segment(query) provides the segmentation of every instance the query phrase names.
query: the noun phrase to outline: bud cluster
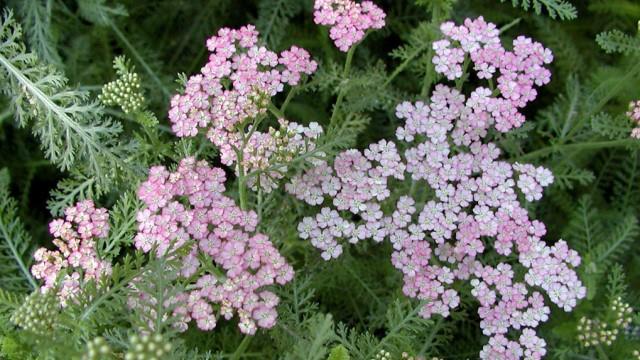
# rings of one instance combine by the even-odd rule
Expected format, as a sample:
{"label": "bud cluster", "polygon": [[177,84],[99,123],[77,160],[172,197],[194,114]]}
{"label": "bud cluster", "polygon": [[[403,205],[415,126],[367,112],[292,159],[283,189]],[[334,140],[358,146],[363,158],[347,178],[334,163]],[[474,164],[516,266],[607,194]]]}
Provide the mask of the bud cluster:
{"label": "bud cluster", "polygon": [[[427,359],[423,356],[418,356],[410,355],[408,352],[404,351],[401,353],[399,358],[394,357],[390,352],[383,349],[382,349],[374,356],[376,357],[371,360],[390,360],[394,359],[405,360],[425,360]],[[437,357],[432,357],[428,360],[443,360]]]}
{"label": "bud cluster", "polygon": [[146,334],[141,336],[135,335],[131,336],[130,341],[130,347],[128,351],[125,355],[125,360],[158,360],[167,359],[172,347],[170,343],[165,341],[161,334]]}
{"label": "bud cluster", "polygon": [[51,332],[55,323],[55,319],[59,309],[59,304],[55,297],[49,293],[42,293],[39,291],[35,291],[27,297],[24,302],[11,316],[10,321],[21,328],[39,335],[45,335]]}
{"label": "bud cluster", "polygon": [[104,360],[113,358],[112,353],[112,349],[103,337],[96,337],[87,344],[87,351],[82,358],[84,360]]}
{"label": "bud cluster", "polygon": [[623,302],[620,296],[613,300],[608,310],[608,315],[603,319],[591,319],[586,317],[582,317],[577,328],[578,332],[578,340],[583,347],[591,347],[601,345],[610,346],[617,338],[621,331],[628,327],[631,322],[631,317],[632,309],[629,304]]}
{"label": "bud cluster", "polygon": [[99,98],[102,103],[108,106],[119,106],[126,114],[130,113],[134,113],[140,109],[144,101],[144,98],[140,91],[140,82],[138,74],[133,73],[129,73],[118,79],[105,85]]}

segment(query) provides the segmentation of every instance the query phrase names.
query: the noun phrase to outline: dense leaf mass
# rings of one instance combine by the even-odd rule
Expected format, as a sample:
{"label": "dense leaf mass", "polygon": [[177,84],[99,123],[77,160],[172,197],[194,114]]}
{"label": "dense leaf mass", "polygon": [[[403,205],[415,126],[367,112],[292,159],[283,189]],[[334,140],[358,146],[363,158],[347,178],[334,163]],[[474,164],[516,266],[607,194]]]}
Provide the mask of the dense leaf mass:
{"label": "dense leaf mass", "polygon": [[0,16],[0,359],[253,359],[320,360],[559,359],[640,360],[640,223],[640,2],[625,0],[5,0]]}

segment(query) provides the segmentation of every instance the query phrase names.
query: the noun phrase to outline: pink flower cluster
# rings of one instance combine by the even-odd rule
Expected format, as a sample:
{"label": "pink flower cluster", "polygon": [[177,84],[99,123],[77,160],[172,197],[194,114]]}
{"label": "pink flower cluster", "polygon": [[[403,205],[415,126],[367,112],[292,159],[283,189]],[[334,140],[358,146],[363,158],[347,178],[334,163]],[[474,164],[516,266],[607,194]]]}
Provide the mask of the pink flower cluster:
{"label": "pink flower cluster", "polygon": [[[157,256],[181,256],[182,267],[179,276],[190,283],[187,292],[166,301],[177,305],[173,313],[178,319],[177,327],[181,330],[187,330],[189,321],[194,320],[201,330],[213,330],[219,315],[230,320],[236,312],[240,318],[239,327],[244,334],[254,334],[258,327],[270,328],[275,324],[277,315],[275,308],[280,298],[264,288],[275,283],[282,285],[293,279],[293,270],[265,235],[255,232],[258,220],[255,212],[241,210],[231,198],[224,196],[226,178],[222,169],[209,167],[205,161],[197,161],[193,158],[186,158],[181,161],[176,172],[171,173],[165,167],[159,166],[150,169],[149,178],[139,187],[138,196],[146,206],[137,215],[139,233],[135,236],[135,246],[145,252],[155,250]],[[214,263],[202,263],[210,258]],[[136,307],[135,299],[131,304]]]}
{"label": "pink flower cluster", "polygon": [[31,271],[34,277],[44,281],[40,291],[45,292],[52,290],[56,291],[62,306],[66,306],[79,292],[84,284],[90,281],[99,281],[101,277],[111,274],[111,263],[100,259],[95,248],[95,238],[106,238],[109,231],[108,214],[106,209],[96,208],[91,200],[86,200],[66,209],[64,219],[53,220],[49,225],[50,232],[55,238],[52,243],[59,249],[51,251],[45,248],[40,248],[33,253],[36,264],[32,266]]}
{"label": "pink flower cluster", "polygon": [[[306,50],[294,46],[278,55],[258,44],[258,33],[251,24],[236,30],[224,28],[208,40],[206,45],[210,52],[208,63],[201,69],[201,73],[193,76],[188,80],[184,93],[172,97],[169,115],[173,131],[180,137],[196,136],[200,129],[206,129],[206,136],[220,149],[221,161],[230,167],[238,161],[237,151],[241,151],[243,166],[248,171],[264,169],[273,162],[275,156],[286,157],[306,151],[323,130],[314,122],[308,128],[279,118],[280,131],[276,137],[276,131],[261,132],[254,128],[266,114],[270,98],[283,91],[285,83],[292,86],[298,85],[303,74],[310,75],[316,71],[317,65]],[[269,184],[261,184],[267,189],[274,188],[273,183],[267,181],[267,177],[281,178],[278,171],[272,171],[263,179]]]}
{"label": "pink flower cluster", "polygon": [[[310,240],[326,260],[340,256],[345,242],[354,243],[368,238],[378,242],[389,240],[393,246],[392,264],[403,273],[405,295],[427,301],[420,314],[428,319],[435,313],[446,317],[461,301],[453,285],[458,280],[470,281],[473,295],[478,301],[482,332],[492,338],[480,354],[482,359],[540,359],[545,353],[545,342],[536,336],[533,329],[548,319],[550,308],[545,304],[544,293],[554,304],[570,312],[587,292],[574,270],[581,258],[562,240],[550,247],[543,239],[546,229],[543,223],[531,219],[520,203],[520,198],[530,201],[540,200],[544,188],[554,182],[550,170],[528,164],[514,164],[499,160],[501,151],[494,144],[483,141],[491,125],[499,126],[494,113],[482,105],[492,95],[483,88],[474,89],[468,97],[449,87],[438,84],[428,103],[401,103],[395,114],[406,123],[396,131],[397,139],[404,142],[402,156],[393,142],[381,141],[363,152],[351,149],[337,156],[333,165],[323,162],[292,180],[285,188],[288,192],[312,205],[323,205],[328,198],[333,203],[324,206],[316,216],[304,218],[298,228],[301,238]],[[391,189],[402,187],[400,182],[408,176],[416,188],[428,185],[434,195],[422,206],[410,195],[392,196]],[[481,261],[482,255],[494,253],[505,258],[490,266]],[[522,332],[517,341],[507,339],[516,331]]]}
{"label": "pink flower cluster", "polygon": [[486,22],[480,17],[474,20],[466,19],[463,25],[457,26],[452,22],[444,22],[440,28],[446,38],[432,43],[435,54],[433,61],[436,71],[445,75],[450,81],[462,77],[467,54],[479,79],[491,79],[497,76],[497,89],[500,93],[500,97],[490,97],[492,91],[479,87],[477,96],[483,111],[488,111],[494,119],[496,129],[505,132],[522,125],[526,118],[518,111],[538,96],[535,87],[548,84],[552,73],[544,66],[552,62],[553,56],[550,50],[524,36],[520,36],[513,41],[513,51],[506,51],[499,40],[499,31],[494,24]]}
{"label": "pink flower cluster", "polygon": [[314,20],[316,24],[330,26],[330,37],[341,51],[346,52],[356,43],[362,40],[367,30],[372,29],[380,29],[385,26],[385,19],[386,15],[383,10],[370,1],[365,1],[358,3],[352,0],[315,0],[314,9]]}
{"label": "pink flower cluster", "polygon": [[638,100],[630,103],[629,108],[629,112],[628,110],[627,115],[635,124],[636,122],[636,127],[632,130],[631,137],[636,139],[640,139],[640,100]]}

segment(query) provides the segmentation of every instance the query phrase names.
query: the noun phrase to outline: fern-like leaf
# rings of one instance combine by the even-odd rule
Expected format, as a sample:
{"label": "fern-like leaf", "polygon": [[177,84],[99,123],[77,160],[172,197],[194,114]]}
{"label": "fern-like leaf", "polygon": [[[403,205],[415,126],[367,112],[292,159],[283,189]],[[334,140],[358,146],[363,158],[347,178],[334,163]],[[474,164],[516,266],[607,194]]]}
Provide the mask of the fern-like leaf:
{"label": "fern-like leaf", "polygon": [[256,26],[260,32],[263,40],[271,48],[277,48],[281,43],[286,34],[287,27],[290,23],[290,19],[297,15],[302,9],[302,2],[299,0],[265,0],[259,2],[258,14],[258,18],[256,22]]}
{"label": "fern-like leaf", "polygon": [[435,80],[436,74],[431,61],[432,55],[432,51],[431,47],[432,43],[439,35],[438,29],[431,23],[423,22],[416,27],[411,33],[407,39],[405,44],[391,52],[391,56],[401,62],[389,77],[391,80],[407,68],[414,72],[427,77],[425,86],[430,87]]}
{"label": "fern-like leaf", "polygon": [[594,132],[613,140],[616,139],[621,139],[628,138],[632,130],[632,123],[627,116],[623,115],[615,116],[603,112],[592,117],[591,122],[591,126]]}
{"label": "fern-like leaf", "polygon": [[563,237],[569,240],[574,247],[581,253],[585,254],[590,253],[601,237],[603,232],[603,227],[593,203],[592,198],[588,196],[584,196],[578,200],[577,206],[572,214],[568,225],[563,234]]}
{"label": "fern-like leaf", "polygon": [[569,165],[565,165],[558,169],[554,168],[553,170],[554,176],[554,183],[561,189],[565,190],[569,190],[573,189],[576,184],[582,186],[588,185],[595,180],[595,175],[591,171],[573,166]]}
{"label": "fern-like leaf", "polygon": [[107,5],[105,0],[78,0],[77,2],[80,15],[89,22],[104,26],[110,25],[115,17],[122,16],[127,16],[128,14],[125,8],[119,4],[113,7]]}
{"label": "fern-like leaf", "polygon": [[67,80],[60,72],[42,63],[34,53],[27,52],[21,40],[21,27],[15,22],[11,11],[6,11],[0,26],[0,79],[4,80],[0,86],[0,90],[12,99],[11,104],[18,123],[23,127],[31,123],[33,131],[39,139],[47,157],[63,170],[68,170],[79,163],[86,164],[88,171],[97,178],[98,182],[107,183],[114,169],[128,169],[126,158],[132,150],[131,144],[123,145],[116,139],[122,129],[120,124],[108,119],[102,118],[102,108],[95,102],[89,101],[88,93],[67,88]]}
{"label": "fern-like leaf", "polygon": [[97,248],[101,257],[112,259],[119,255],[120,249],[123,245],[131,244],[136,230],[136,214],[141,207],[141,203],[133,192],[127,192],[122,195],[120,199],[116,203],[110,212],[110,228],[109,237],[98,240]]}
{"label": "fern-like leaf", "polygon": [[0,287],[0,310],[8,309],[12,310],[17,308],[23,303],[24,297],[23,295],[5,290]]}
{"label": "fern-like leaf", "polygon": [[[526,10],[532,9],[538,15],[542,14],[543,7],[552,19],[569,20],[575,19],[577,16],[577,8],[569,2],[565,0],[511,0],[512,5],[515,7],[520,7]],[[502,3],[508,0],[500,0]]]}
{"label": "fern-like leaf", "polygon": [[57,187],[51,191],[50,198],[47,204],[48,208],[52,215],[59,216],[63,213],[65,209],[71,206],[78,201],[88,199],[94,199],[100,196],[104,193],[103,187],[98,184],[95,177],[85,175],[77,171],[72,171],[71,176],[58,182]]}
{"label": "fern-like leaf", "polygon": [[30,262],[30,251],[32,247],[31,238],[24,228],[24,226],[17,216],[17,202],[9,195],[9,177],[7,169],[0,170],[0,284],[2,289],[21,291],[27,289],[35,289],[37,285],[29,270]]}
{"label": "fern-like leaf", "polygon": [[290,353],[285,354],[284,359],[291,360],[297,359],[320,360],[325,360],[327,356],[328,346],[336,338],[333,319],[330,314],[317,314],[305,320],[304,325],[305,332],[302,334],[298,334],[299,338]]}
{"label": "fern-like leaf", "polygon": [[623,164],[614,175],[613,190],[613,202],[616,208],[620,209],[623,211],[630,209],[640,209],[640,151],[636,150],[626,155],[623,160]]}
{"label": "fern-like leaf", "polygon": [[57,44],[55,37],[55,31],[52,30],[52,16],[53,0],[22,0],[18,2],[17,10],[23,20],[29,45],[33,48],[40,58],[49,63],[60,67],[62,63],[61,58],[56,48]]}
{"label": "fern-like leaf", "polygon": [[640,234],[640,228],[637,219],[634,215],[626,215],[613,230],[610,236],[596,247],[595,251],[594,261],[602,268],[606,268],[612,263],[616,261],[628,250],[631,243],[636,240]]}
{"label": "fern-like leaf", "polygon": [[640,38],[630,36],[619,30],[612,30],[599,33],[596,37],[596,41],[601,48],[607,53],[622,53],[627,55],[640,53]]}

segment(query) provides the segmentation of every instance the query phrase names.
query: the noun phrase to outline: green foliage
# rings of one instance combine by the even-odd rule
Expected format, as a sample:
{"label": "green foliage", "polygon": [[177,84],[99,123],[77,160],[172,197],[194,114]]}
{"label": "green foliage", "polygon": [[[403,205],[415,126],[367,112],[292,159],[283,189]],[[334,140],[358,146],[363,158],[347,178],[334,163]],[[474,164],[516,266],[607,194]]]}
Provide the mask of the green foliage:
{"label": "green foliage", "polygon": [[258,17],[256,25],[262,36],[262,40],[271,48],[277,48],[281,45],[284,38],[287,34],[287,29],[291,19],[302,11],[303,0],[267,0],[259,2],[258,9]]}
{"label": "green foliage", "polygon": [[34,53],[27,52],[21,40],[21,27],[14,21],[12,11],[6,11],[0,26],[0,61],[1,69],[0,76],[3,80],[0,90],[12,98],[11,104],[17,123],[21,126],[31,125],[33,132],[39,139],[47,157],[64,171],[84,163],[89,171],[100,183],[109,182],[113,169],[127,169],[128,165],[123,160],[132,149],[130,144],[120,142],[117,137],[122,131],[121,125],[108,118],[103,118],[103,111],[96,103],[89,100],[86,92],[72,89],[67,86],[68,81],[60,72],[41,62]]}
{"label": "green foliage", "polygon": [[[547,344],[548,358],[628,360],[640,346],[640,338],[627,334],[601,349],[579,345],[577,329],[581,318],[610,319],[612,302],[619,297],[632,304],[639,297],[640,263],[636,255],[640,238],[640,141],[628,137],[635,125],[626,114],[630,101],[640,99],[640,38],[637,34],[640,4],[630,0],[595,0],[584,2],[565,0],[373,0],[387,12],[385,29],[370,32],[354,51],[345,54],[334,48],[327,28],[312,23],[313,0],[206,0],[141,2],[134,0],[8,0],[0,26],[0,265],[0,359],[81,359],[105,346],[110,357],[121,359],[138,345],[145,331],[162,335],[162,343],[173,347],[165,359],[374,359],[382,350],[396,360],[406,353],[417,358],[474,359],[487,339],[478,329],[477,302],[461,284],[461,304],[450,317],[425,320],[418,314],[423,304],[407,300],[402,291],[402,277],[389,261],[392,246],[364,242],[348,248],[340,259],[325,263],[308,241],[299,240],[297,226],[301,218],[318,212],[281,190],[249,192],[246,203],[260,218],[258,230],[268,235],[297,273],[293,281],[284,287],[266,287],[279,295],[278,324],[251,337],[238,333],[236,320],[219,321],[215,330],[203,333],[193,327],[181,334],[173,326],[172,307],[154,307],[185,288],[174,277],[180,266],[173,259],[144,255],[132,250],[141,204],[135,193],[152,165],[172,167],[185,156],[195,156],[221,167],[217,149],[203,136],[178,140],[172,132],[166,114],[172,94],[207,60],[205,41],[220,28],[256,24],[265,47],[279,51],[294,44],[307,49],[319,64],[318,72],[289,91],[273,98],[273,107],[262,126],[271,124],[277,115],[302,124],[316,121],[325,128],[316,149],[270,169],[293,175],[310,166],[312,159],[331,160],[340,150],[361,149],[380,139],[394,140],[395,106],[403,100],[425,101],[441,78],[434,72],[432,43],[440,37],[439,25],[444,21],[483,16],[501,29],[504,41],[523,33],[553,50],[552,81],[524,111],[528,122],[508,134],[489,132],[506,162],[527,162],[553,170],[555,180],[543,199],[527,207],[531,217],[545,221],[549,245],[562,238],[582,255],[579,276],[588,288],[588,295],[571,314],[553,307],[548,321],[537,331]],[[52,319],[47,337],[37,336],[9,320],[39,286],[30,273],[33,249],[38,246],[52,247],[46,223],[80,199],[92,199],[110,210],[110,235],[94,244],[100,256],[114,264],[112,275],[84,287],[76,299]],[[407,180],[389,184],[399,193],[414,192],[418,211],[432,197],[424,183]],[[140,289],[148,293],[145,311],[130,308],[127,303]],[[229,196],[238,196],[238,180],[227,167]],[[640,328],[640,315],[635,314],[630,328]],[[209,265],[197,271],[215,273],[220,270]],[[118,95],[107,99],[102,92]],[[130,93],[121,89],[132,84]]]}
{"label": "green foliage", "polygon": [[640,38],[636,37],[632,37],[619,30],[612,30],[597,34],[596,40],[599,46],[607,53],[622,53],[627,55],[636,54],[640,51]]}
{"label": "green foliage", "polygon": [[120,4],[111,7],[106,4],[106,0],[78,0],[77,2],[79,13],[83,18],[90,22],[104,26],[109,25],[112,23],[114,17],[123,16],[127,16],[128,14],[125,8]]}
{"label": "green foliage", "polygon": [[9,189],[9,175],[7,169],[2,169],[0,172],[0,285],[2,289],[6,289],[11,291],[29,289],[36,289],[36,283],[30,273],[29,267],[31,262],[30,258],[32,245],[31,238],[25,229],[23,224],[17,215],[17,202],[10,196]]}
{"label": "green foliage", "polygon": [[341,345],[336,345],[331,351],[327,360],[350,360],[350,357],[348,351],[345,347]]}
{"label": "green foliage", "polygon": [[[531,8],[536,14],[540,15],[544,7],[551,19],[570,20],[577,18],[577,10],[571,3],[565,0],[511,0],[513,7],[521,7],[525,10],[529,10]],[[500,0],[502,3],[508,0]]]}
{"label": "green foliage", "polygon": [[141,202],[132,192],[124,193],[114,205],[110,212],[110,230],[109,234],[106,238],[98,240],[97,247],[100,258],[107,259],[115,259],[120,253],[122,246],[130,245],[135,234],[136,222],[136,214],[141,208]]}
{"label": "green foliage", "polygon": [[291,351],[284,355],[284,359],[298,359],[323,360],[327,358],[328,350],[328,345],[335,340],[334,323],[331,314],[316,314],[304,320],[301,326],[304,332],[300,335],[298,335],[297,340]]}
{"label": "green foliage", "polygon": [[58,66],[62,66],[62,60],[57,49],[56,33],[52,30],[52,16],[53,0],[25,0],[23,1],[18,1],[16,8],[26,30],[26,36],[30,45],[38,55],[42,59],[48,63]]}

